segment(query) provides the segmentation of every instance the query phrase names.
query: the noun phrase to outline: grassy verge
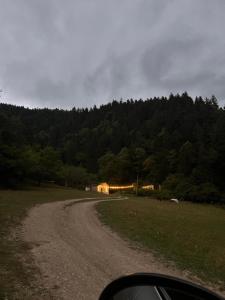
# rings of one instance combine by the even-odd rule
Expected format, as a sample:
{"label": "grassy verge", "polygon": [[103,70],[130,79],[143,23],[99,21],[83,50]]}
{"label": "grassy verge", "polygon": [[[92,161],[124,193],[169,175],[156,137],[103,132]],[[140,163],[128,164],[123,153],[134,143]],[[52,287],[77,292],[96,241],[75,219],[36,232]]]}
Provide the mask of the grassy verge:
{"label": "grassy verge", "polygon": [[28,210],[34,205],[52,201],[71,199],[93,196],[94,194],[75,190],[56,187],[52,188],[39,188],[20,191],[0,190],[0,299],[25,299],[25,294],[28,295],[27,299],[31,299],[33,294],[39,294],[40,298],[45,298],[40,295],[40,291],[34,291],[33,282],[35,278],[37,270],[34,270],[30,262],[30,258],[28,254],[29,246],[20,239],[16,233],[16,228],[21,224],[21,220],[25,217]]}
{"label": "grassy verge", "polygon": [[180,268],[188,270],[197,275],[204,280],[219,284],[220,286],[224,286],[225,280],[225,209],[209,205],[194,204],[185,202],[178,205],[165,201],[161,201],[138,198],[134,198],[126,201],[104,202],[98,204],[97,208],[102,221],[124,236],[152,250],[163,259],[167,261],[173,261]]}

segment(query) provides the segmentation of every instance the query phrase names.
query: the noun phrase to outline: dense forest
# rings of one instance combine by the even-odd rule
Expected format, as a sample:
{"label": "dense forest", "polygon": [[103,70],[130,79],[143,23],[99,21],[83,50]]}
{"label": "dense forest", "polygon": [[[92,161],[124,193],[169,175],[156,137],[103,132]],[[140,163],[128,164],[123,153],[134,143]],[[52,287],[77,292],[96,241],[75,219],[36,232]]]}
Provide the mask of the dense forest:
{"label": "dense forest", "polygon": [[141,100],[114,101],[108,104],[90,108],[66,110],[54,109],[30,109],[7,104],[0,104],[0,183],[2,187],[10,187],[17,188],[28,183],[39,184],[52,181],[69,186],[83,187],[87,184],[95,183],[101,180],[114,183],[131,183],[136,181],[138,176],[140,182],[158,184],[162,186],[161,194],[166,197],[175,196],[186,200],[216,202],[223,202],[225,193],[225,109],[218,106],[216,98],[206,99],[199,97],[192,99],[186,92],[181,95],[172,95],[165,97]]}

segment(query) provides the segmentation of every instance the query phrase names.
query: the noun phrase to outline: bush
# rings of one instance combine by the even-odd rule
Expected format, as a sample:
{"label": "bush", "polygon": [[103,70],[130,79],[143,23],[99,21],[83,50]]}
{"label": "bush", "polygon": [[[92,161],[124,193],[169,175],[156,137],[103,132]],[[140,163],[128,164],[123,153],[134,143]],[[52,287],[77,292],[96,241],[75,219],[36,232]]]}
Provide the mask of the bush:
{"label": "bush", "polygon": [[189,193],[188,197],[189,198],[184,200],[190,200],[194,202],[202,202],[213,203],[220,202],[222,203],[224,201],[222,196],[219,192],[215,185],[214,185],[211,183],[205,183],[198,186],[194,185]]}
{"label": "bush", "polygon": [[162,191],[160,192],[165,192],[169,195],[167,196],[171,195],[174,197],[188,201],[198,202],[215,203],[222,203],[224,202],[224,198],[214,184],[207,182],[208,183],[203,183],[198,185],[194,184],[190,178],[188,178],[181,174],[175,174],[167,177],[167,178],[162,185]]}

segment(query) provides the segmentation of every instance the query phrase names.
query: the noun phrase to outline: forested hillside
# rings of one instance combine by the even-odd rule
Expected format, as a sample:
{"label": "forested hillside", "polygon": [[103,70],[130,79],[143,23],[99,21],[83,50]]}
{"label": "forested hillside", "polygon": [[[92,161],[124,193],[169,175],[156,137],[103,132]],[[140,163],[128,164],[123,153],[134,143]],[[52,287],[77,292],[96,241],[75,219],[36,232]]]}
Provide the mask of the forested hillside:
{"label": "forested hillside", "polygon": [[94,107],[90,109],[73,109],[69,111],[54,109],[31,109],[5,104],[0,104],[0,183],[2,187],[17,187],[28,182],[39,184],[45,181],[56,181],[62,184],[80,186],[100,180],[119,183],[128,183],[135,182],[138,175],[140,181],[158,184],[162,185],[163,190],[176,196],[195,201],[223,201],[225,190],[225,110],[218,107],[216,98],[204,99],[200,97],[193,99],[186,93],[179,95],[172,95],[168,98],[163,97],[144,100],[114,101],[98,108]]}

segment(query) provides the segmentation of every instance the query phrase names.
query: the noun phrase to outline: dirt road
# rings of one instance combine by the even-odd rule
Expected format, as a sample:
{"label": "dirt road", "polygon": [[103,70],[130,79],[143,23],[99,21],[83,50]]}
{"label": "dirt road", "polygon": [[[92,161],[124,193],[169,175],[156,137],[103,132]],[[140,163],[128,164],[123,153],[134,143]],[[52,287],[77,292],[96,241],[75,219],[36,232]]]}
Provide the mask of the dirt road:
{"label": "dirt road", "polygon": [[80,202],[78,203],[74,200],[63,202],[58,202],[46,204],[36,207],[31,211],[25,222],[23,232],[25,240],[33,245],[32,250],[35,261],[41,272],[44,286],[50,291],[53,297],[50,299],[85,299],[96,300],[104,286],[115,278],[125,274],[137,272],[154,272],[174,275],[184,277],[184,275],[175,270],[171,270],[155,260],[151,254],[131,247],[128,242],[124,241],[108,228],[102,225],[98,219],[94,206],[98,200],[90,202]]}

